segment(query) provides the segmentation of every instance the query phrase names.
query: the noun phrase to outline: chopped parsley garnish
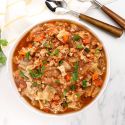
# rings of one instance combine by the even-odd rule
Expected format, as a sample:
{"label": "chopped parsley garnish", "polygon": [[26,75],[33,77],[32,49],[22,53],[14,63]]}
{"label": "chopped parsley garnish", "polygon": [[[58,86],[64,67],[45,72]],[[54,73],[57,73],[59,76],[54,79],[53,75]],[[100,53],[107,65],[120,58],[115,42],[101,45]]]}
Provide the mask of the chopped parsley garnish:
{"label": "chopped parsley garnish", "polygon": [[58,80],[54,80],[56,81],[54,82],[59,84],[60,82],[61,81],[57,79]]}
{"label": "chopped parsley garnish", "polygon": [[38,86],[37,82],[33,82],[31,86],[32,87],[37,87]]}
{"label": "chopped parsley garnish", "polygon": [[76,86],[74,84],[70,86],[70,90],[74,91],[76,88]]}
{"label": "chopped parsley garnish", "polygon": [[41,66],[43,67],[33,70],[30,70],[29,73],[32,78],[39,78],[44,74],[45,66]]}
{"label": "chopped parsley garnish", "polygon": [[50,55],[52,54],[50,50],[48,48],[47,50],[47,54]]}
{"label": "chopped parsley garnish", "polygon": [[63,107],[64,108],[68,107],[68,103],[65,101],[61,104]]}
{"label": "chopped parsley garnish", "polygon": [[96,54],[98,54],[100,52],[99,48],[96,48],[95,53]]}
{"label": "chopped parsley garnish", "polygon": [[45,66],[44,65],[41,67],[42,71],[46,70],[45,69]]}
{"label": "chopped parsley garnish", "polygon": [[53,44],[51,42],[49,43],[46,42],[42,45],[45,47],[49,49],[53,48]]}
{"label": "chopped parsley garnish", "polygon": [[74,72],[73,72],[71,81],[74,82],[78,80],[78,66],[79,68],[78,63],[77,61],[74,66]]}
{"label": "chopped parsley garnish", "polygon": [[82,82],[82,87],[85,88],[87,87],[87,82],[88,81],[84,80]]}
{"label": "chopped parsley garnish", "polygon": [[63,64],[63,60],[60,60],[59,62],[59,66]]}
{"label": "chopped parsley garnish", "polygon": [[42,61],[43,65],[47,64],[47,62],[48,61],[44,60]]}
{"label": "chopped parsley garnish", "polygon": [[78,49],[83,49],[83,45],[79,44],[75,47]]}
{"label": "chopped parsley garnish", "polygon": [[89,53],[90,51],[90,49],[88,48],[83,49],[85,50],[85,52]]}
{"label": "chopped parsley garnish", "polygon": [[52,53],[51,55],[54,56],[58,56],[59,52],[59,49],[55,49]]}
{"label": "chopped parsley garnish", "polygon": [[67,92],[67,89],[65,89],[63,93],[63,96],[66,96]]}
{"label": "chopped parsley garnish", "polygon": [[19,75],[23,78],[27,78],[29,77],[25,76],[24,72],[20,70]]}
{"label": "chopped parsley garnish", "polygon": [[72,83],[73,82],[77,81],[78,77],[78,72],[73,72],[72,77],[71,81],[72,79]]}
{"label": "chopped parsley garnish", "polygon": [[76,34],[73,36],[73,40],[76,41],[80,40],[81,37],[77,34]]}
{"label": "chopped parsley garnish", "polygon": [[30,57],[30,51],[28,51],[25,56],[28,61]]}
{"label": "chopped parsley garnish", "polygon": [[80,98],[80,94],[78,93],[74,94],[78,97],[76,98]]}

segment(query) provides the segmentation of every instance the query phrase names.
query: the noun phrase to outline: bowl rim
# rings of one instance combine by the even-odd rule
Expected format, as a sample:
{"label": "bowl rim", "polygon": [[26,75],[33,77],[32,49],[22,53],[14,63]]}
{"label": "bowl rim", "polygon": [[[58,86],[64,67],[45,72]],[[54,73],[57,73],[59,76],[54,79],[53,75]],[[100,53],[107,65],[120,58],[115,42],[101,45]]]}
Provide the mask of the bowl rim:
{"label": "bowl rim", "polygon": [[[12,90],[13,90],[15,97],[16,98],[18,99],[22,106],[23,104],[25,108],[26,107],[29,111],[36,113],[35,114],[51,117],[62,117],[73,116],[81,113],[86,111],[88,109],[93,105],[94,105],[95,101],[96,103],[100,97],[104,92],[108,84],[109,79],[110,75],[110,62],[109,53],[106,45],[100,39],[96,34],[91,27],[86,26],[86,24],[84,24],[84,23],[80,21],[75,19],[59,18],[54,18],[50,19],[46,19],[37,23],[34,26],[34,24],[27,28],[26,29],[24,32],[22,32],[12,45],[10,50],[9,57],[7,61],[7,69],[9,77],[9,82]],[[104,51],[105,53],[107,66],[105,80],[102,88],[101,89],[101,90],[97,96],[96,96],[94,100],[87,105],[81,109],[77,111],[73,112],[66,113],[62,114],[56,114],[46,113],[35,108],[24,99],[25,98],[21,96],[18,90],[14,81],[12,69],[12,60],[13,54],[16,48],[20,41],[25,35],[27,33],[33,28],[38,25],[42,23],[47,23],[45,22],[54,21],[52,20],[56,21],[57,20],[73,22],[77,24],[79,24],[89,31],[100,41],[103,46]]]}

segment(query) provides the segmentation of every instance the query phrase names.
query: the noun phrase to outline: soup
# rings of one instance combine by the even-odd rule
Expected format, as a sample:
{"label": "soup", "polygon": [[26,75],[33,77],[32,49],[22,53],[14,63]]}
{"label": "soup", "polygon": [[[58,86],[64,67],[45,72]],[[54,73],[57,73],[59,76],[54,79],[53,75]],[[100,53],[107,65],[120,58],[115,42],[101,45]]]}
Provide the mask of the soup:
{"label": "soup", "polygon": [[102,45],[99,41],[89,30],[82,26],[73,22],[65,20],[52,20],[54,21],[49,21],[38,25],[31,29],[21,40],[17,46],[14,52],[13,57],[13,76],[17,87],[20,94],[34,107],[42,111],[47,113],[58,114],[77,111],[83,108],[91,102],[97,96],[101,89],[103,85],[105,79],[106,71],[106,58],[104,50]]}

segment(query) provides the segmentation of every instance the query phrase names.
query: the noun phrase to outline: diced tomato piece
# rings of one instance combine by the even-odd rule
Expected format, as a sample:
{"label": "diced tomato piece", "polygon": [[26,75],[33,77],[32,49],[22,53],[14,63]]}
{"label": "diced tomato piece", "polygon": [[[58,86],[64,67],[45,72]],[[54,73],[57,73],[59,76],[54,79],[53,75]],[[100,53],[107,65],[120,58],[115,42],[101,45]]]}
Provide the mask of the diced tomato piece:
{"label": "diced tomato piece", "polygon": [[98,72],[94,72],[93,76],[92,74],[92,79],[93,81],[97,79],[98,79],[99,75]]}
{"label": "diced tomato piece", "polygon": [[84,40],[83,38],[83,44],[85,44],[85,45],[90,43],[90,39],[89,38],[85,38]]}
{"label": "diced tomato piece", "polygon": [[45,35],[41,34],[41,39],[43,40],[45,37]]}
{"label": "diced tomato piece", "polygon": [[32,48],[32,44],[30,44],[32,43],[28,44],[28,48]]}
{"label": "diced tomato piece", "polygon": [[19,85],[19,88],[23,89],[27,87],[26,83],[25,82],[21,82]]}
{"label": "diced tomato piece", "polygon": [[25,56],[26,52],[22,50],[19,52],[20,55]]}
{"label": "diced tomato piece", "polygon": [[69,38],[68,35],[64,35],[63,38],[63,43],[66,43],[67,42]]}
{"label": "diced tomato piece", "polygon": [[65,78],[67,82],[70,81],[71,77],[68,73],[65,77]]}
{"label": "diced tomato piece", "polygon": [[54,101],[58,101],[60,99],[59,95],[55,95],[53,99]]}
{"label": "diced tomato piece", "polygon": [[102,87],[103,81],[102,80],[98,79],[94,81],[95,85],[100,87],[101,85]]}
{"label": "diced tomato piece", "polygon": [[51,111],[47,108],[44,108],[43,111],[47,112]]}
{"label": "diced tomato piece", "polygon": [[40,35],[35,37],[34,40],[34,41],[39,42],[41,42],[45,37],[46,36],[42,34]]}

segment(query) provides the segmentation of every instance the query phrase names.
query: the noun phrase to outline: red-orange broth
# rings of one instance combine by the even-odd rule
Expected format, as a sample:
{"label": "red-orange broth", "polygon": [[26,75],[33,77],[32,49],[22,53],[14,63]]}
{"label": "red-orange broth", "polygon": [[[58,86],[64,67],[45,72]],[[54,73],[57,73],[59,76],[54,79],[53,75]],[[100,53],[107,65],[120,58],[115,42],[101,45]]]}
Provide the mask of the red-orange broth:
{"label": "red-orange broth", "polygon": [[21,95],[34,107],[40,110],[48,113],[59,114],[77,111],[81,109],[90,103],[97,95],[100,91],[105,79],[106,71],[106,58],[104,50],[102,45],[99,41],[89,30],[82,26],[76,23],[65,20],[55,20],[53,21],[49,21],[38,25],[33,28],[21,39],[14,52],[13,57],[13,74],[16,85]]}

